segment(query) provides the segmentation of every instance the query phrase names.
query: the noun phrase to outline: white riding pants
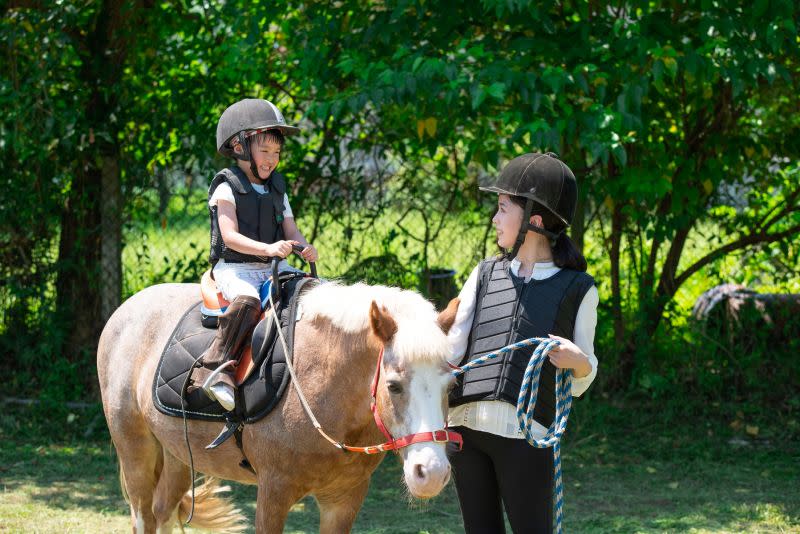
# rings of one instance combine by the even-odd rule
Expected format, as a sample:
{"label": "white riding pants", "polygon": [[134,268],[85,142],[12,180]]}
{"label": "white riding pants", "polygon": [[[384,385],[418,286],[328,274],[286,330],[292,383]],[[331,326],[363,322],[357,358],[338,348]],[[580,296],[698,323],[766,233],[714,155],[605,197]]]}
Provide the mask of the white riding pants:
{"label": "white riding pants", "polygon": [[[259,291],[264,282],[270,279],[272,274],[271,264],[261,263],[235,263],[227,264],[224,260],[220,260],[213,269],[213,274],[218,288],[222,293],[223,297],[230,302],[238,296],[245,295],[260,298]],[[283,260],[279,265],[279,272],[292,271],[299,271]]]}

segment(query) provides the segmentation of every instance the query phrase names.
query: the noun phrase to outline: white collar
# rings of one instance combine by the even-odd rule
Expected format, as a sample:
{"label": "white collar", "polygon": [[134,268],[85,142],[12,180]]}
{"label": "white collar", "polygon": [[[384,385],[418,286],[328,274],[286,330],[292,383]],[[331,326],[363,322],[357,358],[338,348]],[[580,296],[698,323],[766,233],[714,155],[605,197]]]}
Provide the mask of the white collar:
{"label": "white collar", "polygon": [[[561,268],[556,266],[553,261],[548,261],[544,262],[537,262],[534,264],[531,276],[526,278],[526,282],[531,279],[540,280],[548,278],[552,276],[561,270]],[[509,267],[510,271],[517,277],[521,263],[516,257],[510,261]]]}

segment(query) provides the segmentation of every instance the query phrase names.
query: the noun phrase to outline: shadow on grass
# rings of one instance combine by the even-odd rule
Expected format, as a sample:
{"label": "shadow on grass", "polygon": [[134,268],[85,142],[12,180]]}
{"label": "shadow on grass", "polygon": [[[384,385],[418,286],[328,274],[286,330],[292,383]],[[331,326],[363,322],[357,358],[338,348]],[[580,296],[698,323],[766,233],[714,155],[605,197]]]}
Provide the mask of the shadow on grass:
{"label": "shadow on grass", "polygon": [[6,493],[25,493],[31,501],[40,502],[47,507],[68,510],[76,508],[86,508],[97,511],[120,510],[127,514],[127,505],[122,497],[117,471],[117,463],[110,445],[103,447],[99,445],[80,445],[72,446],[50,445],[9,447],[8,442],[0,445],[0,465],[4,466],[0,471],[0,482]]}
{"label": "shadow on grass", "polygon": [[[709,417],[678,427],[655,408],[649,414],[626,406],[593,405],[579,404],[563,447],[566,532],[800,532],[800,448],[794,438],[784,439],[778,424],[774,433],[763,424],[758,438],[748,439],[731,430],[725,419]],[[127,518],[128,510],[119,487],[116,458],[103,427],[89,441],[66,435],[61,441],[53,436],[57,429],[44,427],[40,432],[26,424],[19,432],[5,428],[0,435],[0,516],[21,502],[32,515],[54,516],[53,522],[75,520],[76,513],[89,514],[100,524],[109,517]],[[445,534],[464,532],[452,483],[437,498],[423,502],[410,500],[403,486],[400,461],[390,454],[377,470],[353,531],[357,533],[384,534],[420,533]],[[289,514],[286,533],[317,532],[319,524],[318,507],[311,497],[298,502]],[[232,484],[232,498],[253,523],[255,514],[256,487]]]}

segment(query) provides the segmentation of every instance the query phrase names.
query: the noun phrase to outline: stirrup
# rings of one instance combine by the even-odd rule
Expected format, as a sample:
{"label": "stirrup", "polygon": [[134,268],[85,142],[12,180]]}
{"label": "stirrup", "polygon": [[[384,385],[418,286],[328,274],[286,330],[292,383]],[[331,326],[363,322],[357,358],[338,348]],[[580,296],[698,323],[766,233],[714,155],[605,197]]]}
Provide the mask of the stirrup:
{"label": "stirrup", "polygon": [[232,436],[233,436],[240,426],[240,423],[231,421],[227,421],[225,426],[216,438],[212,442],[208,444],[205,448],[207,450],[215,449],[226,441]]}
{"label": "stirrup", "polygon": [[229,367],[234,366],[236,362],[233,360],[229,360],[218,367],[212,372],[209,375],[202,385],[201,388],[206,395],[211,399],[215,401],[217,400],[212,390],[210,389],[218,380],[219,375],[223,372]]}
{"label": "stirrup", "polygon": [[235,388],[223,381],[220,381],[210,386],[210,390],[214,396],[218,404],[220,404],[225,411],[232,412],[236,409]]}

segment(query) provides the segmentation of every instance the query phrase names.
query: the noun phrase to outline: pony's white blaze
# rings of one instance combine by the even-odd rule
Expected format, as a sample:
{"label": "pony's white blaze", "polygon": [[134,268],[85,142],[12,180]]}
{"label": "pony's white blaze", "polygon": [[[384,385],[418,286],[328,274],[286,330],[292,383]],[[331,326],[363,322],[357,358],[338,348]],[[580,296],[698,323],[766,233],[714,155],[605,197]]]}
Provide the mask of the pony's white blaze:
{"label": "pony's white blaze", "polygon": [[[408,410],[405,420],[406,425],[405,434],[430,432],[442,429],[446,426],[442,400],[449,381],[449,376],[443,373],[441,365],[427,363],[416,366],[410,379],[408,395]],[[446,455],[445,443],[422,442],[414,444],[402,450],[404,478],[411,493],[418,498],[428,498],[438,495],[450,479],[450,465]]]}

